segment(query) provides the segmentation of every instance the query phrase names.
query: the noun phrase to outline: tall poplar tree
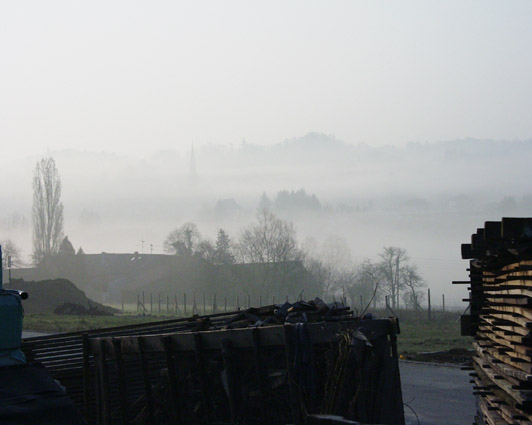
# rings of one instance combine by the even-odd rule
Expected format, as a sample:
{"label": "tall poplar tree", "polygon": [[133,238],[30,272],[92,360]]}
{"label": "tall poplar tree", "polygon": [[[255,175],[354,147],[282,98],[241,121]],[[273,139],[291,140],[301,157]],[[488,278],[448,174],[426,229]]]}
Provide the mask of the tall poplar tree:
{"label": "tall poplar tree", "polygon": [[41,159],[35,166],[33,181],[33,200],[32,211],[33,233],[33,260],[34,264],[40,264],[45,258],[58,251],[63,235],[63,206],[61,202],[61,181],[59,173],[56,167],[54,159],[50,157]]}

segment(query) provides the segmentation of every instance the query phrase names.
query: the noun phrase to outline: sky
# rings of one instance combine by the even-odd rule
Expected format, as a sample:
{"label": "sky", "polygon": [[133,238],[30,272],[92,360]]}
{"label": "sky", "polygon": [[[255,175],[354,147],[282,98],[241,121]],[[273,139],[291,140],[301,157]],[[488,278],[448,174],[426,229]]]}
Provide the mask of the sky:
{"label": "sky", "polygon": [[262,1],[90,1],[1,1],[0,8],[0,138],[4,158],[62,149],[116,152],[142,155],[159,150],[173,149],[183,152],[193,145],[253,143],[267,145],[317,130],[354,144],[362,142],[371,146],[403,145],[411,141],[431,142],[468,137],[499,139],[526,139],[532,137],[532,54],[532,1],[510,1]]}
{"label": "sky", "polygon": [[[0,0],[0,180],[6,183],[1,192],[0,224],[14,212],[31,217],[31,174],[37,159],[49,154],[55,156],[63,183],[66,234],[89,252],[134,250],[141,239],[160,244],[170,230],[188,220],[197,220],[207,232],[221,224],[204,212],[215,207],[217,199],[235,198],[252,217],[256,200],[264,190],[274,197],[278,190],[305,188],[336,208],[345,196],[397,194],[398,186],[405,197],[471,195],[480,191],[493,192],[493,203],[510,194],[520,201],[529,178],[530,151],[514,152],[505,159],[496,146],[492,158],[476,158],[477,146],[469,156],[458,150],[459,159],[435,149],[397,161],[395,155],[410,155],[411,147],[399,153],[383,149],[390,158],[381,162],[354,154],[313,153],[311,145],[293,154],[293,166],[267,150],[226,149],[227,145],[242,147],[242,143],[270,146],[314,132],[352,144],[363,143],[371,147],[405,146],[410,142],[433,143],[471,138],[509,141],[532,139],[532,2],[528,0],[368,1],[142,1]],[[345,234],[355,257],[375,256],[383,245],[401,245],[425,267],[427,276],[443,289],[465,267],[459,257],[459,246],[488,217],[485,211],[447,216],[440,220],[437,200],[431,199],[433,212],[424,216],[369,211],[362,227],[358,216],[323,216],[321,222],[296,223],[301,237]],[[191,146],[197,147],[198,170],[209,190],[194,209],[182,203]],[[31,252],[31,228],[9,235],[22,245],[25,256]],[[102,218],[98,228],[81,224],[85,211]],[[500,165],[513,170],[502,177],[486,172]],[[235,236],[245,223],[236,217],[231,229]],[[490,218],[500,219],[499,210],[492,210]],[[432,239],[426,237],[420,228],[430,229]],[[434,232],[441,220],[441,235]],[[441,274],[428,275],[440,266]],[[448,271],[451,260],[456,273]]]}

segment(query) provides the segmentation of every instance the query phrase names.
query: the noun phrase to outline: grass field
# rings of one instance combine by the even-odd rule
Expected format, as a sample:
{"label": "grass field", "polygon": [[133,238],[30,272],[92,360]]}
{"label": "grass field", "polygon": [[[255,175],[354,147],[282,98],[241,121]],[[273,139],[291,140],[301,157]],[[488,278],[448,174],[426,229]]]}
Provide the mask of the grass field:
{"label": "grass field", "polygon": [[460,336],[460,324],[453,321],[440,322],[432,321],[420,321],[412,322],[404,321],[400,323],[401,334],[398,337],[398,350],[400,354],[406,354],[424,352],[448,350],[452,348],[456,348],[471,349],[472,337],[464,337]]}
{"label": "grass field", "polygon": [[108,316],[78,316],[46,314],[32,314],[24,316],[24,330],[39,332],[53,333],[57,333],[86,330],[117,326],[129,325],[167,319],[169,317],[145,316],[122,315]]}
{"label": "grass field", "polygon": [[[457,314],[448,314],[436,316],[431,322],[422,317],[399,313],[401,333],[398,337],[398,349],[400,354],[407,354],[432,351],[441,351],[453,348],[471,348],[472,338],[460,336],[460,325],[456,322]],[[105,327],[128,325],[169,319],[171,316],[119,314],[114,316],[61,316],[50,314],[36,314],[34,315],[26,315],[24,319],[24,329],[31,331],[56,333],[94,329]]]}

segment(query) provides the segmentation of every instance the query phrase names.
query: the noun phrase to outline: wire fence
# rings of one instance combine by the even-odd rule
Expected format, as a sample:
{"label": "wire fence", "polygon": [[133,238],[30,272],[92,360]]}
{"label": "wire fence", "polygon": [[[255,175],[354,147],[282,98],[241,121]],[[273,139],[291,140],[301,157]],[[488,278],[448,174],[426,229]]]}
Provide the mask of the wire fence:
{"label": "wire fence", "polygon": [[[186,317],[242,310],[253,307],[260,307],[269,305],[282,304],[286,302],[293,303],[303,300],[302,293],[298,297],[286,295],[266,297],[243,294],[221,295],[217,293],[197,292],[192,293],[172,294],[160,292],[156,293],[143,291],[136,294],[136,300],[123,298],[121,304],[113,305],[125,314],[134,314],[168,316],[175,317]],[[414,307],[401,304],[392,307],[389,296],[385,296],[383,300],[376,302],[370,302],[361,297],[355,302],[350,298],[334,295],[323,297],[326,302],[339,302],[350,307],[357,316],[368,312],[381,317],[395,316],[400,318],[429,320],[445,320],[458,315],[463,311],[464,306],[445,305],[445,295],[442,295],[440,302],[436,304],[431,300],[430,289],[427,294],[427,304],[423,306],[418,305]]]}

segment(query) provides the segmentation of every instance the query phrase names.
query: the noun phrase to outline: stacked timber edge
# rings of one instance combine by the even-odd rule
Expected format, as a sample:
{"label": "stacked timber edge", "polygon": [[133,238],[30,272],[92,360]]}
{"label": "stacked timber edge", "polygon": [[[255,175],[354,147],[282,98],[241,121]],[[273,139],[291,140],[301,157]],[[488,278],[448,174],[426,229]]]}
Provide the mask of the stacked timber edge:
{"label": "stacked timber edge", "polygon": [[452,282],[459,284],[469,284],[469,314],[462,316],[462,335],[474,335],[474,348],[472,380],[477,403],[476,424],[502,425],[507,424],[532,425],[532,242],[532,218],[503,218],[502,221],[488,221],[471,236],[471,243],[462,245],[462,258],[470,260],[470,282]]}
{"label": "stacked timber edge", "polygon": [[[396,342],[399,326],[396,319],[359,318],[343,313],[309,319],[313,313],[305,302],[289,306],[271,306],[230,313],[160,322],[51,337],[32,338],[24,341],[23,347],[27,355],[44,364],[54,378],[60,379],[70,396],[84,413],[89,424],[266,424],[273,425],[338,423],[404,425],[404,419]],[[273,315],[287,309],[286,322],[273,325],[268,310]],[[294,310],[304,311],[307,322],[295,321]],[[262,327],[254,323],[257,318],[261,319]],[[245,325],[246,318],[252,325]]]}

